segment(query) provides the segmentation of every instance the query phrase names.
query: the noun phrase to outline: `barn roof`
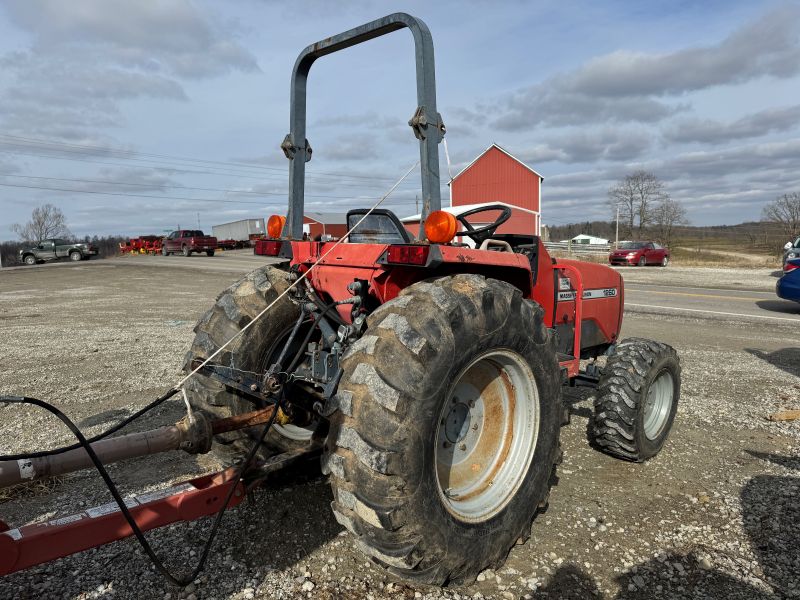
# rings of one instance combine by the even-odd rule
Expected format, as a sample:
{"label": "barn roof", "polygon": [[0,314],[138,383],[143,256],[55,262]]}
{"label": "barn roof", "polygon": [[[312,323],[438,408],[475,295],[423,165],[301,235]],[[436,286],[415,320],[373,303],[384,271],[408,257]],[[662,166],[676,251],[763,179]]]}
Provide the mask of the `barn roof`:
{"label": "barn roof", "polygon": [[515,161],[533,173],[544,181],[544,177],[539,173],[516,157],[506,150],[495,143],[492,143],[489,147],[480,154],[457,174],[453,177],[452,182],[456,179],[471,167],[483,156],[493,148],[495,148]]}
{"label": "barn roof", "polygon": [[346,224],[346,214],[344,213],[311,212],[305,212],[304,216],[318,223],[327,225],[330,224]]}

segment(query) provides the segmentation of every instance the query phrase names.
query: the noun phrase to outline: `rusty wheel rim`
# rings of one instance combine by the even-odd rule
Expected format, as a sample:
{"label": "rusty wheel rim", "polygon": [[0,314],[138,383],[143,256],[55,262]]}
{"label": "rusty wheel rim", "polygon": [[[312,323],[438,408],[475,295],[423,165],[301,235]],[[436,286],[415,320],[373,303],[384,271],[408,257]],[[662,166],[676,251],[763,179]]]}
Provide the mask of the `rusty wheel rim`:
{"label": "rusty wheel rim", "polygon": [[523,357],[511,350],[493,350],[477,357],[459,373],[450,389],[437,423],[435,458],[439,496],[448,511],[464,522],[483,522],[496,515],[513,499],[528,473],[538,438],[540,413],[538,389],[532,371]]}

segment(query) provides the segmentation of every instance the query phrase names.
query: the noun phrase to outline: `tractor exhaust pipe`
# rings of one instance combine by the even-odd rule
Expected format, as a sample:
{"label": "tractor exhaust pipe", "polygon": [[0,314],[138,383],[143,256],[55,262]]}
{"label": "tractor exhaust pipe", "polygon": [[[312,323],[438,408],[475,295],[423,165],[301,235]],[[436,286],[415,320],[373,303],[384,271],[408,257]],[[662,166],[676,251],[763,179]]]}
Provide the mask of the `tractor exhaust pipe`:
{"label": "tractor exhaust pipe", "polygon": [[[266,423],[272,417],[275,407],[271,406],[264,409],[222,419],[211,421],[201,413],[194,413],[173,425],[98,441],[92,444],[93,449],[103,464],[180,449],[193,454],[207,453],[210,449],[214,435]],[[0,488],[6,487],[42,478],[73,472],[95,466],[83,447],[59,454],[16,461],[0,461]]]}

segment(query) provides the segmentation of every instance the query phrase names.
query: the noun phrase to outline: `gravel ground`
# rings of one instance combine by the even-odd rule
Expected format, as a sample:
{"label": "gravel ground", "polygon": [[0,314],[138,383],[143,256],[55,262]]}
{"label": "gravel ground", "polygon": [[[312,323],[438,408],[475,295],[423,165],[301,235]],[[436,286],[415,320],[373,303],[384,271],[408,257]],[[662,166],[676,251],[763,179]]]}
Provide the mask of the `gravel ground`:
{"label": "gravel ground", "polygon": [[[228,513],[204,573],[185,591],[172,587],[154,571],[134,540],[125,540],[0,579],[0,598],[242,599],[267,598],[742,598],[800,597],[800,458],[800,422],[772,423],[764,416],[780,408],[800,408],[800,346],[790,325],[750,325],[661,316],[627,316],[623,334],[657,338],[675,346],[683,363],[683,393],[674,431],[663,453],[643,466],[625,463],[592,451],[585,440],[592,392],[571,390],[572,422],[562,432],[565,457],[548,512],[537,519],[529,543],[515,547],[503,569],[484,572],[472,586],[454,589],[411,588],[371,566],[331,515],[327,482],[311,470],[285,478]],[[191,342],[193,322],[237,274],[100,262],[54,269],[0,272],[0,393],[26,393],[55,403],[91,434],[126,416],[177,380],[183,353]],[[109,501],[108,493],[93,472],[82,472],[40,485],[0,491],[0,518],[16,525],[45,520]],[[213,459],[176,453],[109,466],[124,493],[139,493],[219,468]],[[73,441],[59,424],[42,413],[17,407],[0,407],[0,453],[50,447]],[[194,564],[210,527],[210,518],[148,533],[158,553],[177,571]],[[625,277],[669,277],[669,285],[735,286],[738,275],[672,267],[665,269],[625,269]],[[183,413],[176,401],[137,426],[147,428],[177,420]],[[761,280],[749,269],[741,287]]]}
{"label": "gravel ground", "polygon": [[758,268],[685,267],[671,265],[667,268],[653,267],[615,267],[623,276],[625,283],[634,283],[677,286],[702,287],[740,290],[774,291],[777,279],[782,274],[780,269]]}

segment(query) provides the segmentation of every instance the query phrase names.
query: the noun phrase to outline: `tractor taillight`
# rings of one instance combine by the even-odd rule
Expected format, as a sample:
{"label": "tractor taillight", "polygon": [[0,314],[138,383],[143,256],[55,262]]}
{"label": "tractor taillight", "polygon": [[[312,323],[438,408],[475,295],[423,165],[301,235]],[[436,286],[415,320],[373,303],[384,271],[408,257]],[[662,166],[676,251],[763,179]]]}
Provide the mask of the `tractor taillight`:
{"label": "tractor taillight", "polygon": [[269,256],[278,256],[280,252],[282,245],[282,241],[264,240],[259,240],[260,250],[259,254]]}
{"label": "tractor taillight", "polygon": [[388,249],[386,257],[387,263],[396,264],[405,264],[422,266],[427,263],[430,247],[426,245],[391,245]]}

